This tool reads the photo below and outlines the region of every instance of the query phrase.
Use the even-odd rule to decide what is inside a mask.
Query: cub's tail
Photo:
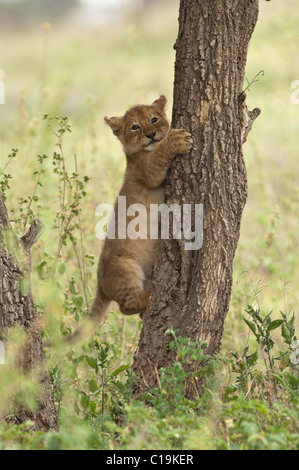
[[[91,319],[96,327],[104,318],[110,302],[105,296],[102,291],[100,287],[98,287],[95,299],[89,314],[89,319]]]
[[[67,344],[73,344],[84,339],[89,337],[97,326],[102,322],[104,318],[108,308],[110,302],[105,296],[102,291],[100,287],[98,287],[95,299],[88,316],[86,320],[84,320],[81,326],[71,335],[67,339]]]

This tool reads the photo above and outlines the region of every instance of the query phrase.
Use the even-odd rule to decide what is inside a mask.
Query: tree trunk
[[[157,384],[157,369],[168,366],[172,363],[175,352],[169,350],[170,337],[164,333],[171,326],[179,330],[179,336],[205,341],[207,345],[206,354],[215,355],[220,351],[224,323],[229,307],[232,284],[232,267],[239,237],[241,218],[247,195],[247,176],[242,150],[242,145],[259,110],[248,113],[245,101],[246,95],[242,92],[249,41],[255,27],[258,16],[258,0],[224,0],[212,2],[208,0],[181,0],[180,7],[178,38],[175,45],[176,55],[172,127],[185,129],[192,134],[194,145],[189,155],[177,157],[172,164],[166,182],[166,204],[194,204],[203,204],[203,244],[200,250],[186,251],[183,235],[181,240],[171,239],[162,241],[153,272],[152,291],[144,318],[139,347],[135,354],[134,367],[136,378],[135,392],[139,395]],[[185,395],[191,399],[203,393],[204,382],[197,381],[197,392],[191,383],[186,385]]]
[[[11,371],[17,376],[21,373],[22,380],[28,378],[34,383],[38,384],[37,403],[33,409],[29,409],[21,402],[17,401],[16,396],[26,396],[21,383],[18,384],[9,401],[8,409],[1,409],[0,419],[4,419],[10,423],[19,424],[28,420],[32,421],[34,430],[50,431],[58,429],[57,416],[50,384],[50,380],[42,345],[40,328],[38,320],[38,314],[29,288],[30,264],[30,249],[38,237],[39,225],[36,220],[29,231],[21,240],[17,240],[11,229],[6,208],[0,191],[0,335],[1,345],[4,349],[7,357],[12,346],[16,354],[13,360]],[[14,344],[14,334],[16,330],[21,330],[25,333],[24,343]],[[7,369],[7,365],[0,365],[0,374],[3,367]]]

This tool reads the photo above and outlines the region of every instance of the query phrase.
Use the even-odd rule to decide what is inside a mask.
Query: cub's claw
[[[191,134],[187,132],[183,129],[172,129],[169,134],[168,138],[175,154],[183,154],[189,152],[189,151],[192,147],[193,142]]]

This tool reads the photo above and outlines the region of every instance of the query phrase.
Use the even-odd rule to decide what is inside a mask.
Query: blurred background
[[[45,20],[53,22],[57,25],[67,21],[67,27],[75,26],[82,30],[98,29],[109,23],[114,22],[118,19],[123,18],[133,13],[142,12],[151,5],[158,2],[158,0],[56,0],[1,0],[1,25],[3,29],[10,30],[32,28],[40,25],[40,22]],[[158,3],[164,3],[162,0]]]
[[[151,102],[163,93],[169,97],[168,113],[171,117],[172,93],[175,56],[173,46],[176,38],[179,0],[0,0],[0,78],[5,86],[5,104],[0,105],[0,172],[13,148],[19,149],[17,157],[10,162],[9,171],[12,177],[6,203],[11,214],[24,214],[29,195],[35,193],[39,154],[52,155],[56,148],[57,139],[42,118],[44,114],[69,116],[73,133],[66,135],[63,145],[65,158],[71,172],[75,154],[78,172],[92,178],[86,190],[87,194],[81,205],[85,250],[96,259],[101,243],[94,237],[95,207],[102,202],[112,202],[120,187],[125,166],[121,147],[104,123],[103,116],[121,114],[131,105]],[[248,108],[260,107],[262,111],[244,148],[248,172],[249,198],[244,214],[240,241],[235,263],[235,276],[231,306],[224,339],[224,347],[239,341],[246,335],[242,317],[246,306],[259,300],[262,310],[289,313],[298,309],[299,255],[299,182],[298,161],[299,105],[291,101],[291,82],[299,79],[299,8],[296,0],[270,1],[261,0],[259,21],[250,45],[246,77],[250,82],[260,71],[264,71],[248,93]],[[56,216],[59,190],[50,158],[46,161],[37,199],[29,206],[46,224],[47,228],[35,254],[35,265],[40,267],[43,259],[55,251],[59,234],[52,230],[52,222]],[[57,311],[57,301],[63,294],[53,295],[42,268],[34,274],[35,299]],[[76,272],[73,249],[65,246],[61,255],[68,267],[66,283]],[[90,296],[94,292],[95,266],[89,282]],[[22,224],[16,216],[15,228],[21,231]]]

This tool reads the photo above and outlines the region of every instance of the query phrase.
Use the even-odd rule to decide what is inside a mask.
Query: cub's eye
[[[133,131],[140,129],[140,126],[136,124],[137,125],[133,125],[131,129],[131,130],[135,130]]]
[[[155,117],[151,119],[151,122],[154,124],[158,122],[158,118],[156,117]]]

